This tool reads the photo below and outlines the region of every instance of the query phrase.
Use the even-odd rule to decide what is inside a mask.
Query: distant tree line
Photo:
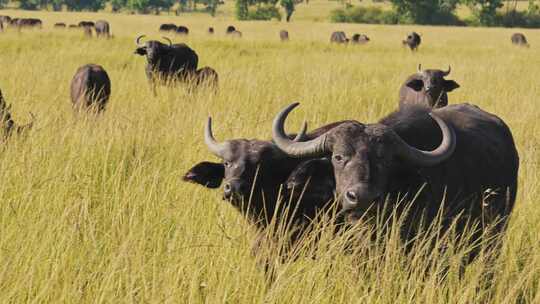
[[[391,4],[393,10],[383,10],[377,7],[353,6],[349,3],[342,9],[333,10],[329,18],[335,22],[368,23],[395,24],[401,23],[406,24],[475,25],[489,26],[524,27],[540,28],[540,0],[528,0],[528,8],[524,10],[517,10],[518,2],[526,2],[515,0],[388,0]],[[455,14],[456,8],[460,4],[469,7],[473,16],[461,19]]]

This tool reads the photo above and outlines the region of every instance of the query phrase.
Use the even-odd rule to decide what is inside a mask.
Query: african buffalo
[[[16,124],[12,118],[10,111],[11,106],[7,104],[2,94],[2,92],[0,89],[0,127],[1,129],[0,142],[7,140],[11,135],[16,134],[20,134],[32,128],[34,123],[34,117],[32,113],[30,113],[32,117],[32,121],[28,124],[20,126]]]
[[[96,34],[97,38],[101,37],[110,38],[110,26],[108,22],[103,20],[99,20],[95,22],[95,26],[94,26]]]
[[[78,23],[78,26],[81,27],[94,27],[95,25],[95,23],[91,21],[82,21]]]
[[[92,27],[87,26],[83,26],[85,27],[82,27],[83,31],[85,37],[90,38],[91,38],[93,34]]]
[[[289,41],[289,35],[288,31],[284,30],[281,30],[279,34],[281,42],[282,41]]]
[[[10,16],[4,15],[0,15],[0,22],[4,23],[6,26],[10,24],[11,24],[11,20],[12,20]]]
[[[93,64],[88,64],[78,68],[78,69],[73,78],[71,84],[71,98],[74,109],[78,111],[83,110],[92,110],[98,112],[104,111],[107,104],[111,93],[111,83],[108,75],[102,66]]]
[[[212,88],[217,88],[218,86],[218,76],[217,72],[213,69],[209,67],[204,67],[202,68],[197,70],[194,75],[194,83],[196,87],[203,85],[205,85]]]
[[[369,37],[363,34],[355,34],[352,36],[351,43],[354,44],[364,44],[370,41]]]
[[[326,208],[328,203],[333,197],[333,188],[326,194],[321,187],[316,189],[311,185],[322,185],[329,179],[333,180],[333,176],[328,176],[311,174],[310,168],[317,165],[310,164],[311,157],[302,158],[290,157],[277,148],[272,141],[260,140],[235,139],[219,142],[215,139],[212,131],[211,118],[209,118],[205,129],[205,142],[209,150],[223,162],[217,163],[207,161],[199,163],[189,170],[183,177],[184,181],[195,183],[210,188],[217,188],[223,185],[223,199],[229,201],[236,208],[251,222],[264,229],[275,217],[284,221],[285,208],[296,209],[293,222],[298,224],[307,222],[315,217],[317,211]],[[302,131],[296,140],[309,140],[325,133],[341,123],[336,123],[316,130],[308,134]],[[303,180],[311,178],[311,183],[307,185],[295,183],[296,174]],[[299,198],[301,192],[308,193],[302,199],[290,200],[290,196],[296,191],[295,197]],[[280,197],[291,204],[281,204],[281,209],[277,210]]]
[[[236,28],[234,26],[230,25],[226,28],[226,34],[229,34],[236,31]]]
[[[412,51],[417,51],[418,48],[421,43],[421,37],[418,33],[414,32],[412,32],[407,35],[406,39],[402,41],[402,43],[404,46],[408,46]]]
[[[447,71],[436,70],[432,69],[422,70],[421,65],[418,65],[418,72],[408,77],[404,84],[401,86],[399,94],[399,103],[401,108],[407,105],[416,104],[420,104],[431,107],[443,107],[448,105],[448,99],[447,92],[450,92],[460,87],[458,83],[453,80],[447,80],[443,78],[450,74],[451,68],[449,67]]]
[[[176,30],[176,33],[180,35],[188,35],[189,33],[189,29],[185,26],[178,26]]]
[[[64,23],[55,23],[54,26],[54,28],[66,28],[66,24]]]
[[[529,47],[529,45],[526,38],[524,34],[520,33],[515,33],[511,36],[511,40],[512,44],[516,45],[521,46]]]
[[[146,36],[142,35],[135,40],[137,47],[135,54],[147,57],[147,63],[145,71],[153,90],[158,81],[162,81],[166,82],[173,81],[187,81],[195,72],[198,65],[198,56],[195,51],[185,44],[173,44],[169,38],[164,37],[168,42],[168,45],[155,40],[148,41],[141,45],[141,39]]]
[[[284,124],[288,115],[299,103],[295,103],[287,107],[275,117],[272,130],[274,142],[287,155],[300,158],[325,156],[331,158],[336,184],[336,190],[348,221],[354,222],[363,217],[370,218],[381,210],[395,211],[406,216],[403,238],[413,237],[419,224],[433,224],[439,214],[442,220],[440,228],[448,228],[455,220],[457,232],[462,232],[467,224],[479,224],[475,237],[491,224],[494,232],[503,231],[514,205],[517,194],[519,158],[511,132],[505,123],[498,117],[469,104],[452,105],[434,110],[424,106],[410,106],[393,113],[373,124],[365,124],[354,121],[344,123],[311,140],[295,142],[285,135]],[[405,213],[404,205],[397,201],[412,201]]]
[[[344,44],[348,43],[349,41],[349,40],[346,36],[346,34],[342,31],[337,31],[339,32],[334,32],[331,34],[330,41],[331,43]]]
[[[3,23],[0,19],[0,32],[2,32],[4,28]]]
[[[178,27],[174,24],[170,24],[170,23],[168,24],[164,24],[160,25],[159,30],[159,31],[166,32],[176,32],[177,28]]]
[[[42,22],[40,19],[34,18],[16,18],[11,21],[13,25],[14,25],[20,29],[25,28],[42,28]]]
[[[214,34],[214,28],[213,27],[209,27],[207,33],[210,34]]]
[[[67,27],[70,29],[78,28],[78,25],[74,24],[71,24]]]

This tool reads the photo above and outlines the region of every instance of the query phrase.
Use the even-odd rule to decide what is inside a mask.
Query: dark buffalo
[[[512,44],[520,46],[530,47],[529,46],[528,42],[524,34],[520,33],[515,33],[511,36],[511,40]]]
[[[4,22],[0,21],[0,31],[1,33],[4,29],[3,23]]]
[[[407,35],[406,39],[402,41],[402,43],[404,46],[408,46],[412,51],[416,51],[421,43],[421,37],[418,33],[414,32],[412,32]]]
[[[170,23],[168,24],[164,24],[160,25],[159,30],[159,31],[166,32],[176,32],[177,28],[178,27],[174,24],[170,24]]]
[[[467,223],[480,225],[478,232],[492,224],[496,231],[503,231],[514,204],[517,192],[519,159],[511,132],[501,119],[469,104],[452,105],[434,110],[423,106],[410,106],[393,113],[373,124],[364,124],[354,121],[344,123],[313,139],[303,142],[294,142],[284,134],[284,125],[287,115],[299,104],[295,103],[287,107],[276,116],[273,127],[273,138],[276,145],[289,156],[302,158],[323,156],[331,158],[336,184],[336,191],[349,220],[354,222],[363,216],[370,217],[382,209],[405,213],[398,199],[412,201],[405,224],[404,230],[406,239],[413,236],[418,223],[432,224],[440,211],[442,216],[442,228],[447,228],[455,220],[457,232],[462,232]]]
[[[25,28],[42,28],[42,22],[40,19],[34,18],[16,18],[12,20],[12,25],[14,22],[14,25],[20,29]]]
[[[337,32],[333,32],[331,35],[330,42],[333,43],[341,44],[345,44],[349,42],[349,40],[346,36],[346,35],[343,31],[339,31]]]
[[[355,34],[352,36],[351,43],[354,44],[364,44],[370,41],[369,37],[363,34]]]
[[[55,23],[54,26],[54,28],[66,28],[66,24],[64,23]]]
[[[71,24],[67,27],[71,29],[78,28],[78,25],[74,24]]]
[[[289,35],[288,31],[284,30],[281,30],[279,34],[281,42],[282,41],[289,41]]]
[[[96,35],[98,38],[101,37],[110,38],[110,26],[108,22],[103,20],[97,20],[94,27],[95,29]]]
[[[212,88],[217,88],[218,86],[218,74],[213,68],[209,67],[204,67],[202,68],[197,70],[194,75],[194,83],[196,87],[203,85],[205,85]]]
[[[94,27],[95,25],[95,23],[91,21],[82,21],[78,23],[78,26],[81,27]]]
[[[180,35],[188,35],[189,33],[189,29],[185,26],[178,26],[176,30],[176,33]]]
[[[33,121],[28,124],[20,126],[16,124],[12,118],[10,111],[11,106],[7,104],[7,103],[3,97],[1,89],[0,91],[0,125],[1,131],[0,141],[4,141],[14,134],[20,134],[32,128],[34,123]],[[34,118],[32,114],[30,115]]]
[[[417,73],[410,76],[407,79],[400,89],[399,96],[399,103],[401,108],[407,105],[415,104],[419,104],[435,108],[447,106],[448,104],[448,99],[447,92],[450,92],[460,87],[458,83],[453,80],[447,80],[443,78],[450,74],[451,68],[449,67],[447,71],[435,70],[431,69],[423,70],[419,64]]]
[[[223,185],[223,199],[230,201],[232,205],[245,215],[248,220],[262,228],[266,227],[275,216],[280,220],[284,220],[285,208],[296,209],[292,223],[307,223],[316,216],[316,212],[326,207],[333,196],[333,188],[327,193],[322,193],[324,189],[315,189],[310,185],[321,185],[329,178],[333,180],[332,176],[311,175],[310,167],[317,166],[304,162],[311,161],[311,157],[303,158],[289,157],[278,149],[272,141],[236,139],[219,142],[215,140],[211,126],[211,121],[209,117],[205,130],[205,142],[209,150],[223,161],[219,163],[205,161],[197,164],[185,174],[184,180],[210,188],[217,188]],[[340,123],[336,123],[314,131],[308,134],[301,133],[303,139],[308,140],[320,136]],[[296,198],[303,191],[311,195],[305,195],[302,200],[289,200],[289,193],[293,194],[293,189],[297,190]],[[311,183],[304,190],[301,184],[295,182],[296,173],[302,180],[311,179]],[[280,206],[284,209],[276,210],[280,197],[285,198],[284,202],[291,202]]]
[[[214,34],[214,28],[213,27],[209,27],[207,32],[209,33],[207,34]]]
[[[88,64],[79,68],[73,78],[71,84],[71,98],[73,106],[75,110],[92,110],[98,112],[104,111],[107,104],[111,93],[111,83],[108,75],[102,66],[93,64]]]
[[[226,29],[226,34],[229,34],[234,32],[237,31],[235,27],[231,25],[229,25]]]
[[[170,43],[166,44],[154,40],[148,41],[143,44],[139,43],[144,36],[143,34],[136,39],[137,48],[134,53],[147,58],[146,73],[147,77],[153,88],[157,81],[185,81],[195,73],[198,65],[198,56],[195,51],[185,44],[173,44],[170,39],[163,37]]]

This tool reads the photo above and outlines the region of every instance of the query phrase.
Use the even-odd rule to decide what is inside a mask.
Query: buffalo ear
[[[196,165],[189,170],[183,177],[184,181],[198,184],[204,186],[208,188],[218,188],[221,184],[224,177],[225,169],[223,164],[220,163],[202,162]]]
[[[453,90],[458,88],[461,86],[458,83],[452,80],[445,80],[444,83],[444,91],[449,92],[453,91]]]
[[[423,80],[419,79],[414,79],[409,81],[405,84],[405,85],[410,88],[417,92],[422,90],[424,84]]]
[[[146,49],[145,47],[139,47],[135,50],[135,54],[143,56],[147,54]]]

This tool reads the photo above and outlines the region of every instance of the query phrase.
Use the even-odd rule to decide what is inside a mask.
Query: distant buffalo
[[[511,40],[512,44],[520,46],[529,47],[528,41],[527,40],[524,34],[520,33],[515,33],[511,36]]]
[[[418,33],[414,32],[412,32],[407,35],[406,39],[402,41],[402,44],[405,46],[409,47],[412,51],[416,51],[421,43],[421,37]]]
[[[282,30],[279,32],[280,40],[283,41],[289,41],[289,35],[288,31],[284,30]]]
[[[176,33],[182,35],[188,35],[189,33],[189,29],[185,26],[178,26],[176,30]]]
[[[27,130],[31,129],[34,123],[34,117],[31,113],[33,120],[28,124],[20,126],[16,124],[12,118],[10,111],[11,106],[7,104],[2,94],[2,92],[0,89],[0,142],[4,141],[14,134],[20,134]]]
[[[78,23],[78,26],[81,27],[94,27],[95,25],[95,23],[91,21],[82,21]]]
[[[161,24],[159,28],[159,31],[164,32],[176,32],[177,28],[178,27],[174,24],[169,23],[167,24]]]
[[[6,25],[12,24],[11,23],[12,18],[10,16],[4,15],[0,15],[0,22],[1,22]]]
[[[3,23],[4,22],[0,21],[0,32],[2,32],[4,28]]]
[[[447,93],[452,91],[460,87],[458,83],[453,80],[443,79],[450,74],[451,70],[449,66],[447,71],[431,69],[423,70],[419,64],[417,73],[410,75],[400,89],[399,94],[399,103],[401,108],[407,105],[416,104],[424,105],[433,108],[443,107],[448,105],[448,98]]]
[[[103,20],[97,20],[94,27],[95,29],[96,35],[97,37],[101,37],[110,38],[110,26],[108,22]]]
[[[229,34],[236,31],[236,28],[234,26],[230,25],[226,28],[226,34]]]
[[[71,29],[78,28],[78,25],[74,24],[71,24],[67,27]]]
[[[231,36],[229,37],[240,38],[242,37],[242,33],[235,28],[236,27],[229,25],[226,30],[226,35]]]
[[[216,71],[212,68],[208,67],[204,67],[202,68],[197,70],[194,75],[194,84],[198,87],[202,85],[212,88],[217,88],[218,86],[218,75]]]
[[[364,44],[370,41],[369,37],[363,34],[355,34],[352,36],[351,43],[354,44]]]
[[[16,19],[12,19],[11,23],[20,29],[23,28],[42,28],[42,22],[40,19],[34,18],[14,18]]]
[[[88,26],[84,26],[83,28],[82,26],[83,32],[85,37],[90,38],[92,37],[93,33],[92,29],[94,28]]]
[[[209,27],[207,32],[209,33],[207,34],[214,34],[214,28],[213,27]]]
[[[105,108],[108,102],[111,92],[111,83],[108,75],[102,66],[94,64],[88,64],[79,68],[73,78],[71,84],[71,98],[74,109],[79,111],[82,110],[92,110],[98,112],[102,112]]]
[[[153,90],[158,82],[181,81],[185,81],[195,73],[198,65],[198,54],[184,43],[175,44],[168,38],[164,37],[168,42],[168,45],[155,40],[148,41],[143,44],[140,41],[146,36],[142,35],[135,40],[137,47],[134,53],[141,56],[146,56],[147,62],[145,72]]]
[[[346,36],[346,34],[342,31],[332,32],[330,39],[330,42],[333,43],[341,44],[345,44],[349,42],[349,40]]]
[[[66,28],[66,24],[64,23],[55,23],[54,26],[54,28]]]

